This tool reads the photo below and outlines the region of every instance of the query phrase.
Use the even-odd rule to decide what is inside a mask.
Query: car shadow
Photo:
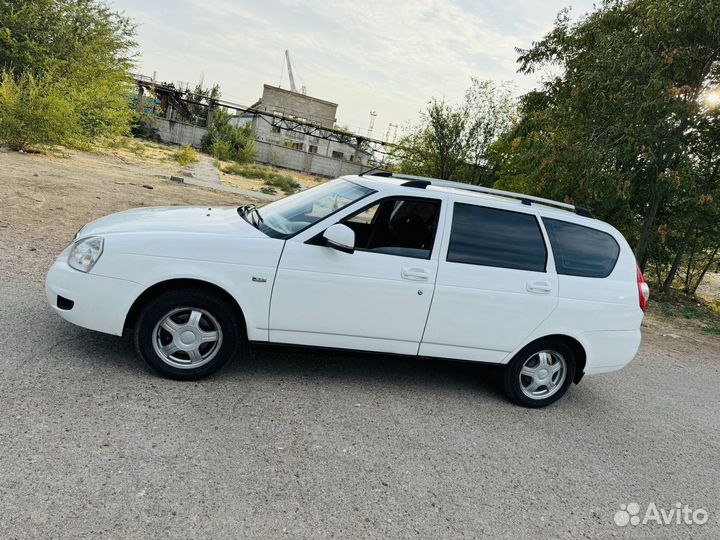
[[[313,348],[262,344],[251,346],[247,355],[233,359],[217,373],[202,382],[211,385],[215,379],[232,384],[233,380],[259,382],[268,382],[280,379],[303,382],[310,379],[331,386],[341,385],[345,388],[367,386],[383,389],[461,393],[470,393],[484,401],[508,403],[501,389],[502,366],[435,358],[394,355],[345,350]],[[36,361],[49,361],[65,366],[73,363],[77,369],[98,368],[115,372],[122,376],[137,379],[160,377],[137,356],[131,336],[118,337],[100,333],[51,319],[47,331],[48,340],[32,352]],[[572,385],[567,397],[560,402],[559,407],[588,408],[595,410],[614,409],[605,392],[597,390],[593,386],[603,385],[604,379],[600,378],[593,384],[584,383],[582,393]]]
[[[216,374],[206,380],[220,379],[224,381],[239,378],[257,380],[269,380],[274,378],[322,380],[329,384],[338,383],[345,385],[369,385],[430,389],[436,389],[477,392],[491,398],[501,398],[500,379],[501,367],[492,365],[443,359],[343,350],[261,344],[251,346],[246,355],[234,358]],[[159,376],[137,356],[131,336],[112,336],[69,325],[64,333],[67,338],[46,353],[52,355],[59,353],[71,357],[78,363],[87,362],[104,369],[112,369],[134,377]]]
[[[236,359],[223,368],[218,377],[234,377],[239,376],[257,379],[272,377],[314,379],[331,383],[340,381],[345,385],[366,385],[416,387],[424,389],[450,389],[477,392],[496,397],[502,396],[499,382],[501,370],[499,366],[443,359],[330,349],[316,349],[303,347],[262,344],[251,346],[249,357]]]

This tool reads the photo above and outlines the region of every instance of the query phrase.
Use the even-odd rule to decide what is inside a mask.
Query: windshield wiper
[[[264,221],[255,204],[249,204],[247,205],[241,206],[238,210],[241,216],[254,226],[259,229],[259,225]],[[254,216],[255,222],[247,218],[248,214]]]

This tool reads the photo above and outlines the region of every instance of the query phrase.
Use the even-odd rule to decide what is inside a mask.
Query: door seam
[[[271,342],[270,337],[271,328],[270,327],[270,320],[272,307],[272,303],[274,296],[274,290],[276,283],[280,265],[282,261],[284,250],[287,244],[288,240],[286,240],[283,244],[273,278],[273,282],[271,287],[270,298],[268,306],[267,319],[267,327],[268,337],[267,342],[270,343]]]

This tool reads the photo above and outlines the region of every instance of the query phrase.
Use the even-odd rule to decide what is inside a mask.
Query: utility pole
[[[377,117],[377,112],[371,109],[370,114],[370,122],[367,135],[369,139],[369,137],[371,137],[374,126],[376,115]]]
[[[397,134],[398,124],[390,123],[389,123],[385,138],[386,143],[387,142],[394,143],[397,136]]]

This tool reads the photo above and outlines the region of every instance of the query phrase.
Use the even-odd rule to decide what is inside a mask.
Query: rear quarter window
[[[547,251],[538,222],[534,215],[460,203],[455,203],[454,207],[451,233],[447,257],[447,262],[452,262],[539,272],[545,272]]]
[[[610,234],[588,227],[556,219],[543,218],[543,222],[547,231],[555,260],[557,274],[583,277],[604,278],[610,275],[614,268],[619,256],[620,248],[617,242]]]

